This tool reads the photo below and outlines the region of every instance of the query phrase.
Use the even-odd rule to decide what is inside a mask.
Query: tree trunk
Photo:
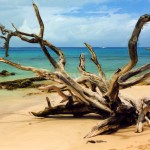
[[[72,114],[76,117],[80,117],[86,114],[91,113],[95,113],[107,119],[105,119],[102,123],[98,124],[92,129],[90,133],[85,136],[86,138],[95,136],[99,134],[109,133],[123,127],[134,124],[137,120],[137,132],[142,132],[142,123],[145,118],[149,125],[150,123],[148,113],[150,109],[150,98],[145,99],[145,106],[141,105],[139,109],[132,99],[128,98],[124,96],[120,95],[119,90],[141,83],[150,78],[150,63],[143,66],[134,70],[131,69],[136,65],[138,60],[137,47],[138,38],[143,27],[145,23],[150,22],[150,15],[144,15],[140,17],[134,29],[128,44],[129,56],[130,60],[125,66],[117,70],[113,76],[110,81],[104,73],[95,53],[93,49],[89,44],[85,43],[86,46],[91,53],[91,59],[98,69],[99,75],[94,74],[86,71],[85,65],[86,61],[84,55],[80,55],[80,62],[78,68],[82,76],[77,79],[74,79],[69,76],[65,70],[66,59],[62,51],[58,48],[43,38],[44,36],[44,24],[40,15],[37,5],[33,2],[33,6],[40,28],[40,30],[38,35],[31,33],[31,34],[20,31],[13,25],[15,31],[8,30],[4,26],[0,25],[1,34],[0,38],[5,41],[4,46],[6,52],[6,56],[10,55],[9,54],[9,42],[13,36],[17,37],[26,42],[33,43],[31,44],[37,43],[40,45],[43,52],[50,64],[54,67],[55,71],[53,72],[45,69],[41,69],[29,66],[24,66],[15,63],[3,58],[0,58],[0,62],[2,62],[22,70],[31,71],[35,73],[38,77],[54,81],[59,83],[59,85],[51,85],[44,87],[39,88],[45,90],[51,90],[57,92],[62,98],[62,104],[54,107],[52,107],[48,98],[47,99],[48,106],[43,111],[37,112],[31,112],[34,116],[41,117],[47,117],[48,115],[67,114]],[[47,48],[50,48],[60,58],[57,62],[49,52]],[[133,80],[129,81],[130,77],[135,77]],[[134,76],[141,74],[139,77]]]

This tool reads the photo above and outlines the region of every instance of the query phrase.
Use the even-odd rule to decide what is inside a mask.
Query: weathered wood
[[[102,134],[109,134],[114,132],[123,127],[125,127],[133,124],[134,122],[135,124],[135,118],[132,118],[132,120],[130,120],[131,118],[130,119],[126,117],[128,116],[124,115],[126,116],[120,115],[115,115],[117,116],[113,116],[108,118],[104,120],[99,123],[96,124],[92,129],[84,138],[89,138]]]
[[[91,113],[93,112],[89,109],[88,108],[86,105],[80,104],[75,104],[77,105],[73,105],[72,107],[67,108],[67,106],[65,105],[61,105],[54,107],[51,108],[47,107],[42,111],[38,112],[31,112],[34,116],[41,117],[45,117],[53,115],[64,114],[71,114],[75,116],[76,117],[80,117],[86,114]]]
[[[94,51],[92,47],[90,47],[92,46],[87,43],[85,43],[86,47],[88,48],[91,53],[92,56],[91,59],[95,64],[97,67],[99,72],[100,78],[103,82],[105,84],[105,88],[108,89],[109,87],[109,83],[107,78],[104,72],[103,71],[101,66]]]
[[[136,64],[138,60],[137,50],[137,46],[138,38],[140,34],[142,27],[143,29],[144,24],[150,21],[150,15],[146,15],[148,14],[141,16],[138,21],[137,24],[136,24],[131,37],[128,44],[129,54],[130,60],[127,65],[126,65],[122,68],[117,71],[112,78],[110,83],[110,87],[108,91],[105,95],[107,97],[111,100],[109,101],[114,101],[116,103],[115,101],[119,100],[118,97],[117,91],[119,91],[119,87],[118,82],[117,83],[119,77],[132,69]]]
[[[73,102],[72,96],[68,97],[68,102],[65,104],[63,104],[53,107],[50,105],[50,101],[47,97],[46,100],[48,100],[48,108],[47,106],[44,110],[37,112],[30,112],[35,116],[40,117],[44,117],[53,115],[64,114],[71,114],[75,117],[80,117],[87,114],[91,113],[95,113],[98,114],[103,117],[108,117],[109,115],[110,114],[106,111],[102,111],[104,110],[93,108],[95,107],[87,106],[85,103]]]
[[[38,22],[40,26],[40,31],[38,36],[40,37],[38,38],[43,38],[44,32],[44,24],[40,15],[39,12],[37,5],[33,2],[33,6],[36,16],[38,20]]]
[[[150,67],[150,63],[147,64],[141,67],[130,71],[126,73],[119,77],[118,82],[121,87],[122,88],[126,88],[136,84],[141,83],[147,79],[150,78],[150,72],[149,73],[148,71],[150,71]],[[127,81],[127,80],[136,75],[140,74],[141,72],[142,74],[142,75],[133,79],[129,81]],[[142,72],[146,71],[147,71],[147,72],[145,73]]]
[[[80,63],[78,68],[82,75],[82,76],[87,77],[86,80],[87,83],[88,81],[91,85],[92,86],[98,87],[102,94],[103,94],[107,91],[107,87],[105,82],[104,82],[102,78],[100,78],[94,74],[92,73],[87,72],[85,68],[85,59],[83,54],[81,54],[80,57]],[[91,90],[93,91],[95,91],[95,89],[92,90],[92,87]]]
[[[58,82],[60,86],[54,85],[50,85],[43,87],[38,88],[44,90],[49,90],[57,92],[57,94],[61,96],[62,100],[60,105],[52,107],[50,101],[48,97],[46,98],[48,106],[43,110],[37,113],[33,112],[31,113],[36,116],[45,117],[49,115],[66,114],[72,114],[77,117],[90,113],[95,113],[101,116],[105,117],[109,117],[101,123],[96,125],[92,130],[86,137],[91,137],[107,132],[113,131],[124,126],[135,124],[138,119],[137,126],[137,131],[141,133],[143,126],[142,122],[146,119],[147,123],[150,124],[147,112],[149,112],[149,102],[144,103],[146,104],[143,110],[142,103],[138,106],[133,100],[128,97],[119,94],[119,90],[123,88],[127,88],[134,85],[138,83],[138,84],[150,78],[150,73],[148,72],[150,68],[150,64],[145,65],[137,69],[133,70],[132,69],[136,64],[138,60],[137,49],[137,41],[144,24],[150,21],[150,15],[144,15],[140,17],[134,29],[131,37],[129,41],[128,46],[130,61],[123,67],[117,71],[109,81],[104,73],[95,53],[93,49],[89,44],[85,43],[86,47],[88,48],[91,53],[92,58],[91,59],[97,67],[99,74],[99,76],[90,72],[87,72],[85,66],[85,59],[83,54],[80,57],[79,71],[81,72],[81,77],[74,79],[69,76],[65,70],[66,59],[62,51],[47,40],[43,39],[44,35],[44,24],[37,6],[34,2],[33,7],[39,24],[40,30],[38,34],[31,33],[27,33],[20,31],[16,28],[14,24],[12,25],[15,31],[8,30],[4,26],[0,25],[0,29],[1,33],[0,38],[4,40],[4,44],[5,52],[6,56],[8,56],[9,45],[10,41],[13,36],[17,37],[26,42],[34,44],[37,43],[40,45],[43,52],[50,63],[54,67],[55,71],[53,72],[45,69],[41,69],[29,66],[23,66],[10,61],[0,57],[0,62],[2,62],[22,70],[31,71],[37,74],[40,78],[49,79]],[[48,50],[49,47],[53,52],[57,54],[59,60],[54,59],[51,54]],[[131,77],[135,77],[138,73],[142,75],[132,80],[128,81]],[[144,71],[148,71],[145,74]]]
[[[150,96],[149,98],[147,97],[143,99],[143,102],[147,105],[142,108],[140,113],[139,114],[138,120],[136,126],[136,131],[134,131],[139,133],[143,131],[143,124],[144,120],[146,120],[148,125],[150,126],[150,121],[148,117],[150,117],[149,115],[150,111]]]

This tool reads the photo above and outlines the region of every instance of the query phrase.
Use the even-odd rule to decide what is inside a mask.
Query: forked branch
[[[92,57],[91,59],[95,64],[97,67],[99,72],[100,78],[104,83],[105,84],[107,89],[108,89],[109,85],[108,80],[104,72],[103,71],[101,66],[94,51],[92,47],[90,47],[92,46],[86,43],[85,44],[87,48],[88,48],[91,53]]]
[[[33,2],[33,5],[36,16],[38,20],[38,22],[40,26],[40,31],[38,37],[43,39],[44,31],[44,24],[40,15],[37,5]]]
[[[95,90],[97,86],[103,95],[107,90],[107,87],[102,78],[100,78],[96,75],[92,73],[87,72],[85,68],[85,58],[83,54],[81,54],[80,57],[80,63],[78,68],[82,75],[83,76],[88,78],[86,78],[87,82],[89,82],[90,83],[92,88],[90,89],[94,89],[91,91],[97,91]]]
[[[146,22],[150,21],[150,15],[145,15],[141,16],[136,25],[128,44],[129,54],[130,60],[125,66],[120,69],[115,73],[109,82],[104,72],[93,49],[89,44],[85,43],[86,47],[90,50],[92,56],[92,60],[97,67],[100,75],[98,76],[92,73],[86,71],[85,64],[85,60],[84,55],[80,55],[80,59],[79,70],[82,76],[78,79],[74,79],[68,75],[65,70],[65,66],[66,62],[65,57],[62,51],[58,48],[46,40],[44,40],[44,24],[40,15],[37,5],[33,3],[34,10],[40,27],[39,35],[27,33],[20,31],[13,25],[15,32],[6,29],[4,26],[0,25],[1,34],[0,38],[5,41],[4,47],[6,51],[6,56],[8,56],[9,42],[14,35],[24,41],[31,43],[38,43],[41,47],[42,50],[52,66],[53,66],[55,70],[54,72],[44,69],[40,69],[28,66],[24,66],[12,62],[3,58],[0,58],[0,62],[5,63],[22,70],[29,71],[36,73],[41,77],[43,77],[47,79],[51,79],[62,84],[59,86],[55,85],[51,85],[44,87],[39,88],[49,90],[55,91],[61,96],[63,104],[58,106],[53,107],[51,106],[49,98],[46,98],[48,105],[44,110],[36,113],[32,111],[32,114],[36,116],[40,116],[44,117],[49,115],[64,114],[72,114],[78,117],[88,113],[95,113],[100,115],[104,117],[109,117],[101,123],[96,125],[92,130],[86,137],[92,137],[103,133],[112,131],[116,130],[123,125],[130,125],[135,123],[138,117],[139,109],[135,103],[130,99],[119,95],[119,89],[128,87],[136,84],[145,80],[150,77],[150,73],[148,72],[150,68],[150,64],[145,65],[135,70],[131,70],[136,64],[138,60],[137,49],[137,43],[139,35],[143,26]],[[51,49],[60,58],[57,62],[48,50]],[[141,74],[145,71],[147,72],[134,80],[128,81],[131,77]],[[129,102],[124,104],[124,101]],[[145,119],[148,120],[148,118]]]
[[[132,69],[136,64],[138,60],[137,50],[137,46],[138,38],[140,34],[142,27],[143,29],[144,24],[150,21],[150,15],[146,15],[148,14],[141,16],[138,21],[133,32],[128,44],[129,54],[130,60],[127,65],[126,65],[122,68],[117,71],[113,76],[110,82],[110,87],[108,91],[105,95],[107,97],[109,97],[110,101],[114,101],[114,103],[117,99],[118,101],[118,94],[114,94],[117,92],[115,91],[119,91],[119,86],[117,81],[119,77]]]
[[[150,78],[150,72],[147,72],[150,71],[150,63],[148,64],[147,64],[141,67],[130,71],[126,73],[119,77],[118,81],[119,85],[123,88],[126,88],[136,84],[141,83],[141,82],[146,80],[146,79]],[[142,74],[142,75],[133,79],[134,80],[128,81],[127,80],[136,75],[140,74],[141,72]],[[142,73],[145,71],[148,71],[144,74]]]

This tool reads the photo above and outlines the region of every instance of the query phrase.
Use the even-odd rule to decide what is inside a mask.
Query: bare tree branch
[[[108,91],[105,95],[107,98],[108,96],[111,101],[115,101],[118,100],[118,94],[114,94],[118,92],[115,91],[119,91],[119,86],[117,81],[120,76],[125,73],[131,70],[136,64],[138,60],[137,49],[137,43],[139,35],[141,31],[141,30],[146,22],[150,21],[150,15],[146,15],[148,14],[141,16],[138,21],[133,32],[128,44],[128,45],[130,60],[127,65],[126,65],[122,68],[117,71],[112,78],[110,82],[110,87]]]
[[[31,71],[46,79],[50,79],[55,81],[58,83],[54,85],[49,85],[38,89],[55,91],[59,95],[63,98],[62,102],[66,102],[68,103],[59,106],[53,107],[51,106],[50,101],[48,97],[46,98],[48,106],[44,110],[37,113],[33,112],[31,113],[36,116],[40,116],[44,117],[48,115],[65,114],[72,114],[75,116],[81,116],[88,113],[95,113],[103,116],[104,117],[109,117],[101,123],[96,125],[92,130],[86,137],[92,137],[105,132],[109,132],[113,130],[116,130],[122,126],[135,124],[138,117],[140,111],[139,107],[144,105],[137,106],[135,102],[131,99],[125,96],[119,95],[119,90],[136,84],[141,82],[150,77],[150,73],[148,72],[142,74],[145,71],[149,71],[150,67],[150,64],[145,65],[135,70],[131,70],[136,64],[138,60],[137,49],[137,43],[139,35],[143,26],[146,22],[150,21],[150,15],[145,15],[141,16],[136,25],[128,44],[129,54],[130,60],[125,66],[120,69],[115,73],[109,82],[105,74],[103,71],[96,55],[93,49],[89,44],[85,43],[86,47],[88,48],[91,53],[92,57],[91,59],[97,67],[98,71],[100,75],[98,76],[92,73],[86,71],[85,64],[85,60],[84,55],[80,55],[80,59],[79,70],[81,73],[81,77],[76,79],[69,76],[65,70],[65,66],[66,62],[64,54],[61,49],[58,48],[43,38],[44,36],[44,24],[40,15],[37,5],[33,1],[33,6],[40,28],[39,34],[28,33],[20,31],[12,24],[12,25],[15,30],[14,32],[5,28],[3,25],[0,25],[0,33],[1,31],[0,39],[5,40],[4,47],[6,51],[6,56],[8,56],[9,43],[12,37],[17,37],[24,41],[31,43],[38,43],[41,47],[42,50],[49,61],[55,69],[54,73],[45,69],[41,69],[29,66],[25,66],[18,64],[12,62],[3,58],[0,58],[0,62],[2,62],[22,70]],[[149,124],[148,116],[142,114],[139,117],[139,122],[143,121],[145,118]],[[48,50],[50,49],[56,53],[59,58],[58,62]],[[142,75],[132,80],[128,81],[131,77],[135,77],[135,75],[139,75],[141,72]],[[140,130],[140,126],[138,124],[138,131]]]
[[[98,69],[100,76],[100,77],[105,84],[108,89],[109,85],[107,78],[105,74],[102,70],[102,68],[99,62],[98,61],[97,57],[93,49],[89,44],[85,43],[86,47],[88,48],[91,53],[92,57],[91,60],[94,62]]]
[[[48,70],[44,69],[40,69],[33,67],[27,66],[23,66],[19,64],[17,64],[8,60],[4,59],[5,58],[0,58],[0,62],[2,62],[10,65],[21,70],[27,71],[31,71],[37,74],[39,75],[37,76],[44,77],[47,75],[49,75],[49,76],[54,74]]]
[[[58,48],[53,45],[49,42],[45,40],[44,41],[43,40],[44,44],[54,51],[59,57],[59,61],[58,64],[60,68],[64,70],[64,69],[66,62],[65,57],[62,51]]]
[[[132,77],[136,75],[145,72],[143,71],[147,71],[150,70],[150,63],[148,64],[147,64],[141,67],[130,71],[126,73],[119,77],[118,81],[119,85],[123,87],[124,88],[126,88],[136,84],[140,83],[145,80],[149,78],[150,78],[150,72],[143,74],[139,77],[137,77],[130,81],[125,81]]]
[[[80,63],[78,68],[81,73],[84,77],[88,77],[88,79],[86,79],[87,81],[96,86],[95,87],[95,88],[98,87],[100,91],[104,94],[107,90],[106,86],[102,79],[97,76],[96,75],[92,73],[86,72],[85,65],[85,59],[83,54],[81,54],[80,57]]]
[[[33,2],[33,4],[34,10],[38,20],[38,22],[40,26],[39,38],[42,38],[43,40],[44,30],[44,24],[40,15],[37,5]]]

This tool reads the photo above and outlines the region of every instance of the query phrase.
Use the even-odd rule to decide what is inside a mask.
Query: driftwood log
[[[127,88],[137,84],[141,83],[150,78],[150,63],[147,64],[139,68],[132,70],[138,61],[137,44],[140,33],[144,25],[145,24],[150,21],[150,15],[148,14],[141,16],[137,22],[134,29],[128,44],[129,56],[130,60],[126,65],[118,69],[110,80],[108,79],[103,71],[101,66],[93,49],[89,44],[85,43],[85,45],[91,53],[91,60],[97,67],[99,75],[94,74],[86,71],[85,64],[85,58],[83,54],[80,57],[79,61],[80,61],[78,69],[82,75],[78,78],[74,79],[69,76],[65,70],[66,59],[63,53],[60,49],[53,45],[48,41],[43,38],[44,34],[44,24],[40,15],[37,5],[33,2],[33,7],[40,27],[39,34],[27,33],[20,31],[12,24],[14,31],[8,30],[2,24],[0,27],[1,34],[0,38],[5,41],[4,46],[6,52],[6,56],[9,56],[9,43],[12,37],[17,37],[24,41],[32,44],[37,43],[39,44],[43,52],[49,61],[51,65],[55,68],[54,72],[44,69],[40,69],[29,66],[24,66],[15,63],[3,58],[0,58],[0,62],[2,62],[22,70],[31,71],[37,74],[37,76],[47,79],[52,80],[59,83],[59,86],[54,85],[50,85],[40,88],[43,90],[52,90],[58,93],[62,98],[62,102],[66,102],[52,108],[50,101],[48,97],[46,98],[48,105],[45,109],[39,112],[32,112],[33,115],[39,117],[45,117],[49,115],[66,114],[72,114],[76,117],[80,117],[86,114],[91,113],[95,113],[106,118],[103,122],[99,123],[95,126],[92,129],[85,137],[86,138],[95,136],[101,134],[106,133],[110,133],[115,131],[122,127],[125,127],[131,125],[136,124],[136,131],[140,133],[143,129],[143,121],[146,120],[150,126],[150,122],[148,114],[150,111],[150,98],[143,99],[140,106],[136,104],[133,100],[123,95],[120,95],[119,90]],[[58,62],[52,57],[48,50],[50,49],[57,54],[59,58]],[[132,80],[131,77],[135,77]]]

